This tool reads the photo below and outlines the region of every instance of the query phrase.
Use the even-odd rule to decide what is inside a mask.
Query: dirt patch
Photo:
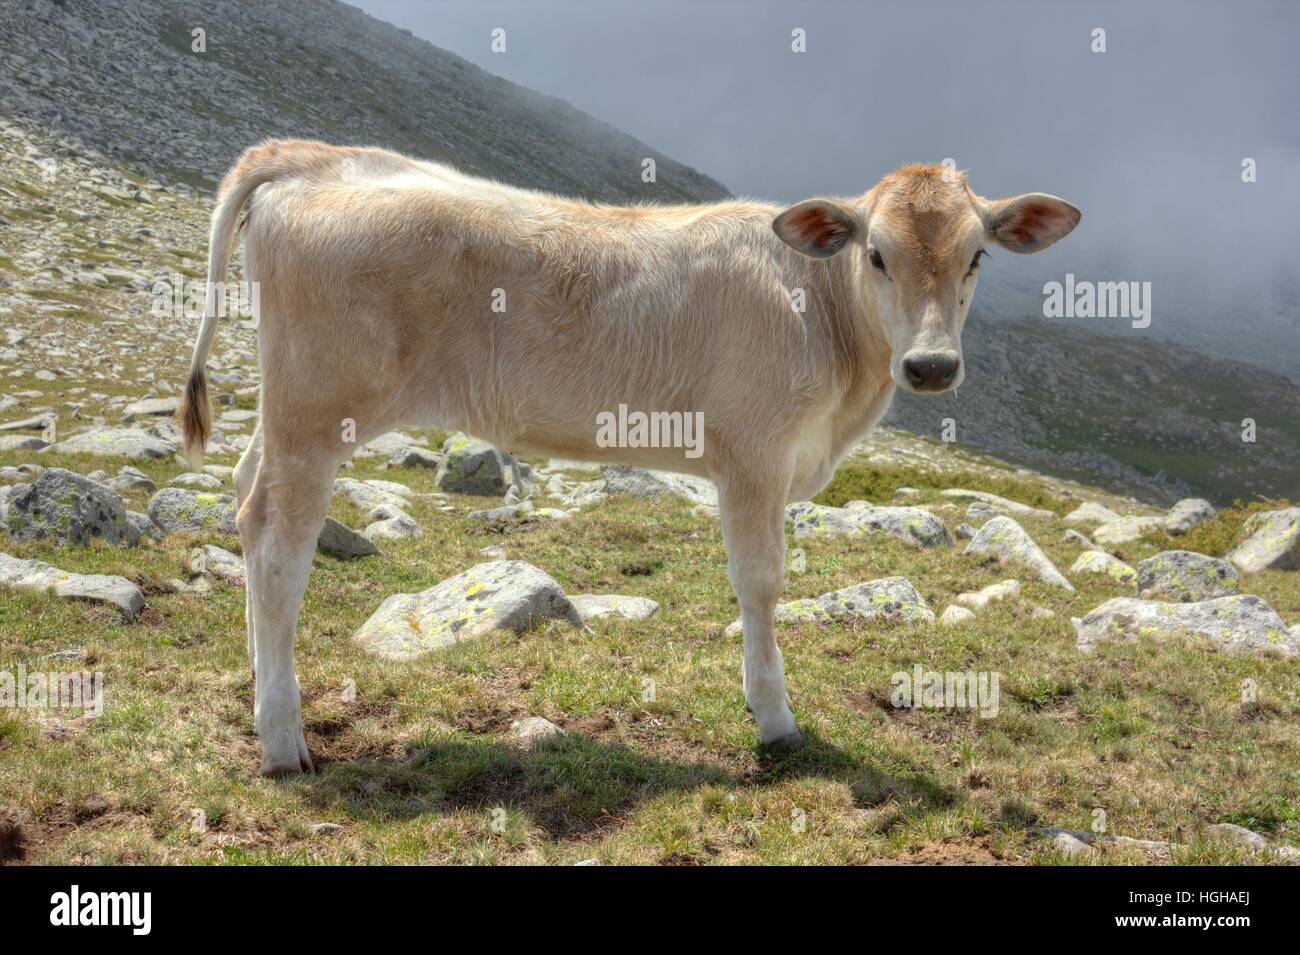
[[[899,857],[873,860],[868,865],[916,865],[920,866],[973,865],[1018,865],[1023,863],[1003,857],[991,849],[987,837],[969,842],[945,841],[915,846]]]
[[[0,864],[22,861],[26,857],[30,838],[25,814],[15,807],[5,806],[0,808]]]

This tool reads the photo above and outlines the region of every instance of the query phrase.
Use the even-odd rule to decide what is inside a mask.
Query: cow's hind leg
[[[743,679],[745,700],[758,725],[761,744],[784,750],[800,748],[804,741],[794,719],[786,691],[782,656],[777,645],[773,622],[774,612],[783,585],[785,552],[784,529],[784,509],[789,480],[778,474],[743,473],[723,476],[719,481],[719,500],[724,538],[727,546],[729,575],[740,604],[744,647]]]
[[[238,507],[242,507],[251,493],[253,485],[262,456],[262,431],[259,423],[255,430],[251,440],[234,469],[232,477]],[[251,589],[246,587],[246,610],[247,650],[250,668],[255,676],[256,672],[256,652],[254,618],[252,603]]]
[[[249,602],[253,619],[256,687],[255,724],[262,748],[262,774],[279,775],[313,770],[302,728],[300,688],[294,671],[293,646],[297,619],[320,529],[328,506],[337,461],[328,451],[306,452],[300,439],[291,451],[267,442],[248,498],[239,510],[238,521],[247,567]]]

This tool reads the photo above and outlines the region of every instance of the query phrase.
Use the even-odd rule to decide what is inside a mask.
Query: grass
[[[1273,658],[1234,658],[1193,647],[1136,643],[1079,655],[1068,620],[1122,590],[1108,580],[1082,582],[1073,596],[1025,579],[1022,599],[990,606],[968,628],[808,625],[784,631],[783,646],[795,709],[811,745],[788,758],[761,757],[739,685],[740,641],[721,632],[737,615],[717,524],[680,502],[615,499],[570,519],[493,531],[461,515],[483,502],[456,498],[456,516],[418,505],[424,538],[385,546],[385,556],[350,562],[318,556],[299,626],[297,652],[308,738],[319,772],[283,783],[259,778],[240,589],[222,584],[206,597],[162,593],[163,581],[183,574],[191,538],[133,550],[7,543],[8,552],[83,572],[119,573],[138,581],[149,597],[140,622],[125,626],[104,608],[16,593],[0,604],[0,656],[6,666],[51,667],[45,655],[76,646],[89,654],[77,667],[105,672],[108,702],[103,716],[50,740],[26,710],[0,715],[0,793],[28,814],[33,861],[264,864],[370,862],[539,863],[862,863],[881,860],[1063,862],[1025,831],[1036,824],[1089,828],[1100,806],[1113,833],[1179,842],[1178,862],[1242,861],[1233,851],[1201,838],[1208,822],[1243,822],[1281,843],[1300,844],[1297,664]],[[420,590],[479,561],[487,543],[551,572],[567,591],[650,595],[662,609],[645,623],[598,624],[587,634],[552,624],[522,635],[499,633],[403,665],[370,658],[351,644],[350,635],[391,592]],[[908,575],[937,613],[960,591],[977,589],[1013,573],[952,549],[922,552],[890,539],[803,541],[808,570],[788,578],[786,600],[893,574]],[[890,676],[919,662],[927,669],[994,671],[1001,675],[1000,712],[988,720],[968,710],[899,710],[889,705]],[[535,752],[505,742],[511,719],[543,714],[569,732]],[[1300,612],[1294,575],[1266,572],[1251,581],[1290,620]],[[1053,520],[1025,520],[1025,526],[1062,568],[1075,556]],[[831,486],[886,489],[880,468],[854,461]],[[431,471],[381,472],[365,460],[351,474],[403,480],[417,491],[432,491]],[[1010,494],[1003,482],[972,472],[953,483]],[[167,461],[140,465],[160,483],[182,469]],[[345,828],[333,839],[313,835],[312,824],[329,821]],[[1247,678],[1260,686],[1259,704],[1240,701]],[[360,517],[339,498],[334,514],[356,526]],[[92,458],[65,462],[83,473],[105,463]],[[190,832],[195,809],[206,814],[207,832]],[[1132,560],[1157,549],[1144,540],[1132,546]],[[1030,618],[1034,606],[1051,607],[1055,618]]]

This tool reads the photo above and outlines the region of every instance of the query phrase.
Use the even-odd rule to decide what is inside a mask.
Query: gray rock
[[[423,530],[414,519],[399,507],[388,503],[371,509],[369,517],[379,518],[365,528],[364,535],[372,540],[390,540],[394,541],[423,536]]]
[[[1108,524],[1120,519],[1120,515],[1109,508],[1095,502],[1086,502],[1064,517],[1064,521],[1068,523],[1085,523]]]
[[[155,398],[141,399],[126,406],[123,410],[124,421],[130,422],[146,417],[157,417],[173,415],[178,409],[181,400],[177,397],[166,397],[162,398]]]
[[[609,494],[621,493],[641,498],[681,497],[693,503],[717,507],[718,501],[716,488],[711,481],[699,477],[670,472],[627,467],[619,465],[606,465],[602,469],[605,484],[604,491]]]
[[[1241,572],[1253,573],[1268,569],[1291,570],[1300,569],[1300,507],[1291,507],[1252,515],[1243,526],[1243,533],[1248,537],[1226,556]]]
[[[908,624],[933,623],[936,617],[908,579],[900,575],[862,583],[810,599],[799,600],[777,605],[774,621],[782,624],[877,619]],[[725,633],[731,635],[742,632],[742,621],[738,619],[726,628]]]
[[[238,534],[235,519],[237,508],[233,496],[191,491],[186,489],[169,487],[158,491],[150,500],[148,513],[153,522],[166,532],[204,530],[225,534]]]
[[[966,607],[977,609],[982,609],[992,602],[1017,597],[1020,592],[1020,581],[1013,579],[1008,579],[988,586],[977,592],[960,593],[955,599],[959,603]]]
[[[53,446],[39,436],[27,435],[0,435],[0,452],[9,451],[40,451]]]
[[[85,575],[67,572],[35,560],[21,560],[0,552],[0,586],[43,592],[51,592],[56,596],[111,604],[121,609],[124,621],[131,622],[145,605],[143,594],[135,584],[123,577],[97,574]]]
[[[1166,532],[1173,536],[1181,535],[1198,525],[1214,518],[1217,512],[1210,502],[1199,498],[1187,498],[1176,503],[1167,514],[1164,524]]]
[[[5,512],[10,534],[17,540],[46,539],[65,544],[87,544],[96,536],[112,544],[133,545],[138,542],[138,533],[128,520],[121,499],[105,486],[63,469],[54,468],[46,471],[21,494],[9,501]]]
[[[365,444],[365,449],[379,455],[394,456],[407,449],[427,446],[428,442],[427,438],[417,438],[398,431],[393,431],[385,434]]]
[[[240,587],[247,586],[247,570],[243,558],[215,545],[205,545],[191,550],[189,566],[191,573],[222,580]]]
[[[50,453],[81,453],[124,458],[133,460],[169,458],[179,450],[177,444],[141,429],[96,427],[76,435],[50,447]]]
[[[1184,637],[1205,639],[1232,653],[1260,650],[1276,650],[1290,657],[1300,653],[1300,646],[1281,618],[1259,597],[1252,595],[1238,595],[1191,603],[1170,603],[1125,597],[1110,599],[1081,619],[1073,619],[1078,649],[1087,651],[1104,641],[1123,641],[1144,636],[1159,640]]]
[[[958,539],[969,540],[975,538],[977,530],[968,523],[961,523],[953,531],[954,536]]]
[[[163,535],[162,529],[157,526],[147,514],[128,510],[126,516],[128,522],[135,529],[138,539],[159,540]]]
[[[207,473],[186,472],[174,478],[168,483],[172,486],[209,491],[218,491],[222,489],[224,483],[219,479]]]
[[[520,632],[548,619],[563,620],[581,628],[582,620],[557,583],[540,569],[521,561],[494,561],[473,567],[418,594],[397,594],[388,598],[353,637],[362,648],[381,657],[397,660],[408,660],[435,649],[501,629]]]
[[[442,456],[435,475],[435,482],[441,490],[453,493],[498,497],[504,495],[507,488],[516,482],[515,473],[516,463],[512,457],[483,440],[456,433],[447,438],[441,449]]]
[[[110,489],[119,494],[137,490],[141,490],[151,494],[157,489],[153,481],[144,473],[133,467],[126,465],[120,469],[118,475],[108,479],[105,483]]]
[[[442,461],[442,455],[424,448],[405,444],[392,454],[388,462],[390,468],[398,467],[402,468],[421,467],[436,470]]]
[[[1185,550],[1164,551],[1139,563],[1137,574],[1138,596],[1147,599],[1162,599],[1183,602],[1194,602],[1237,594],[1240,589],[1237,571],[1227,561]]]
[[[929,511],[917,507],[873,506],[864,502],[851,502],[843,508],[826,507],[808,502],[800,502],[787,506],[787,519],[793,523],[795,539],[843,536],[862,537],[879,533],[922,547],[951,546],[954,540],[944,523]]]
[[[1163,527],[1164,519],[1158,516],[1128,516],[1098,527],[1093,531],[1093,539],[1101,545],[1110,546],[1127,543],[1140,539],[1148,530]]]
[[[1069,529],[1064,533],[1063,540],[1068,543],[1071,543],[1089,550],[1095,550],[1099,549],[1096,544],[1085,535],[1073,529]]]
[[[940,616],[938,621],[941,626],[950,627],[959,625],[975,619],[975,614],[971,610],[961,606],[953,605],[949,605]]]
[[[350,528],[331,517],[327,516],[317,541],[317,550],[325,553],[344,558],[355,558],[379,554],[379,549],[370,538]]]
[[[1104,575],[1118,583],[1132,587],[1136,583],[1137,573],[1130,565],[1101,550],[1084,550],[1069,569],[1070,575],[1091,574]]]
[[[1218,823],[1207,826],[1207,831],[1250,849],[1257,851],[1270,851],[1270,845],[1263,836],[1245,827],[1229,823]]]
[[[991,493],[952,487],[941,492],[941,496],[961,500],[970,500],[977,501],[1006,513],[1027,517],[1048,518],[1056,517],[1054,512],[1029,506]]]
[[[998,516],[986,523],[962,552],[967,555],[993,555],[1000,563],[1024,565],[1046,582],[1073,591],[1074,587],[1057,569],[1023,528],[1009,516]]]
[[[584,622],[600,618],[613,618],[631,620],[644,620],[653,615],[659,608],[659,604],[648,598],[635,596],[582,594],[571,598],[571,603]]]
[[[409,489],[393,482],[361,481],[350,478],[339,478],[334,481],[334,493],[343,495],[349,503],[363,510],[369,511],[384,505],[404,509],[412,495]]]
[[[527,747],[534,747],[546,741],[563,735],[564,730],[543,717],[536,716],[513,721],[510,726],[509,735],[509,742]]]

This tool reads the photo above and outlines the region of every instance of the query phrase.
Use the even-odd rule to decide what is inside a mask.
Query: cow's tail
[[[227,175],[219,188],[211,220],[207,281],[204,310],[183,397],[175,416],[183,436],[183,454],[195,469],[199,468],[211,430],[211,412],[205,366],[213,345],[220,311],[225,304],[225,296],[219,293],[227,271],[241,209],[259,186],[307,169],[313,165],[311,151],[298,148],[302,144],[292,141],[268,141],[247,150]]]

